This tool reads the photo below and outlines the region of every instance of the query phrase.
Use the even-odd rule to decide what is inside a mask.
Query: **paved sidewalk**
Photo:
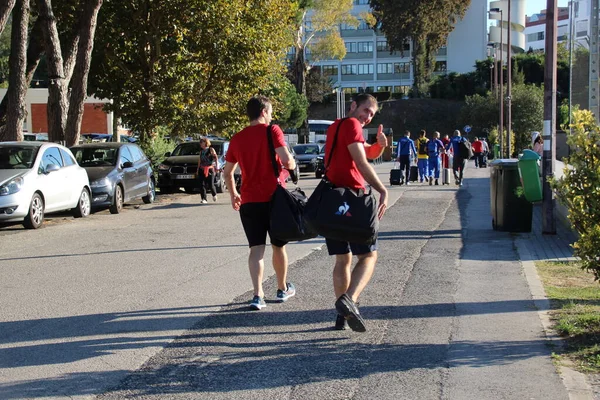
[[[297,285],[298,295],[285,304],[269,302],[267,308],[259,312],[249,311],[247,304],[252,292],[240,293],[229,305],[206,317],[117,386],[106,391],[100,398],[189,399],[471,399],[566,399],[570,396],[552,362],[550,348],[516,250],[513,234],[492,231],[490,213],[489,170],[469,168],[464,187],[417,185],[390,188],[401,195],[381,222],[379,259],[374,277],[361,298],[361,310],[367,321],[368,332],[332,331],[335,315],[331,279],[332,259],[323,248],[290,266],[289,279]],[[391,163],[375,166],[385,183]],[[271,276],[264,287],[267,294],[275,294],[276,282]],[[273,271],[267,261],[266,273]]]

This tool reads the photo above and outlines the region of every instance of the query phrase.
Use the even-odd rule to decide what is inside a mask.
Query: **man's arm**
[[[387,190],[382,183],[372,167],[369,163],[366,156],[364,143],[359,142],[355,142],[347,146],[349,151],[359,171],[368,184],[372,186],[380,194],[380,198],[378,212],[378,217],[381,218],[385,212],[387,205],[387,200],[388,194]]]
[[[373,145],[368,144],[364,142],[366,157],[373,160],[381,156],[384,150],[387,145],[387,139],[383,133],[383,125],[380,124],[378,128],[377,138],[377,142]]]
[[[289,152],[286,146],[282,146],[275,149],[276,154],[278,155],[282,163],[284,168],[291,170],[295,169],[296,168],[296,164],[294,159]]]
[[[234,180],[234,172],[237,167],[238,163],[233,163],[228,161],[225,165],[224,170],[224,181],[228,190],[230,194],[232,206],[238,212],[241,205],[241,197],[236,188]]]

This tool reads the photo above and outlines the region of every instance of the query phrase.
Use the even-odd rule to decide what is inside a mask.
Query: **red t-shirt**
[[[225,157],[227,162],[234,163],[239,163],[242,175],[242,181],[241,192],[242,204],[257,202],[269,202],[278,184],[274,174],[268,142],[266,134],[267,130],[266,123],[247,127],[232,137]],[[272,130],[273,144],[275,149],[286,146],[282,130],[277,125],[273,125]],[[281,162],[276,153],[276,160],[280,166]],[[284,181],[281,179],[282,186],[286,187]]]
[[[472,148],[473,152],[478,153],[484,152],[483,151],[483,144],[481,141],[477,140],[472,143]]]
[[[359,121],[354,118],[349,118],[344,120],[339,131],[336,146],[331,163],[326,173],[327,177],[334,185],[346,187],[353,189],[365,189],[365,181],[352,158],[348,148],[349,145],[356,142],[363,143],[365,142],[362,131],[362,127]],[[341,120],[337,119],[327,130],[326,147],[326,158],[325,156],[326,166],[329,159],[335,134]]]

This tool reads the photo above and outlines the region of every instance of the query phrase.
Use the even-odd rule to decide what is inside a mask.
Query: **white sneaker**
[[[206,199],[203,199],[201,202],[201,204],[207,204],[208,203]]]
[[[212,195],[213,202],[217,202],[217,197],[215,194],[213,197]]]

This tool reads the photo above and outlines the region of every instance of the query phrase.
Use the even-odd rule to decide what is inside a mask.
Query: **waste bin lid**
[[[519,158],[519,160],[533,160],[537,161],[541,159],[541,157],[535,152],[531,150],[527,149],[526,148],[523,152],[523,153]]]
[[[498,159],[496,160],[495,160],[490,164],[492,168],[501,169],[517,169],[518,167],[518,160],[516,159]]]

